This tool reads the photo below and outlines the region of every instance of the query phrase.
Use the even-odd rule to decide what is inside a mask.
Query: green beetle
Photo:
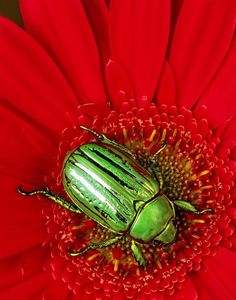
[[[131,246],[135,259],[140,265],[145,266],[146,261],[141,252],[139,245],[145,243],[149,243],[157,241],[167,244],[174,241],[176,233],[176,229],[173,221],[175,218],[175,205],[184,210],[199,214],[212,210],[208,209],[199,212],[190,202],[178,200],[172,201],[162,192],[163,184],[163,180],[160,172],[156,164],[157,157],[161,151],[165,148],[164,144],[150,159],[150,172],[142,167],[136,159],[135,155],[127,148],[111,140],[104,135],[96,132],[91,129],[81,126],[81,128],[92,133],[98,138],[98,142],[83,145],[73,150],[66,155],[62,170],[63,183],[65,191],[73,202],[73,204],[53,193],[49,189],[27,192],[18,187],[18,192],[24,195],[32,195],[41,194],[57,203],[67,209],[75,213],[84,213],[98,223],[114,233],[113,238],[90,245],[76,253],[69,253],[73,256],[80,255],[91,249],[102,248],[113,244],[117,242],[125,235],[131,239]]]

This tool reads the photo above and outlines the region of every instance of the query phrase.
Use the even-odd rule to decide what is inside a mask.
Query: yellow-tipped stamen
[[[158,258],[157,263],[158,267],[161,269],[162,269],[162,265],[159,259]]]
[[[84,226],[82,225],[76,225],[78,226],[73,226],[72,225],[71,230],[78,230],[82,228]]]
[[[161,143],[162,144],[166,143],[165,142],[167,130],[164,128],[162,132]]]
[[[178,140],[175,145],[175,148],[179,148],[180,144],[181,144],[181,140]]]
[[[117,272],[119,268],[120,260],[116,259],[113,260],[114,267],[114,271]]]
[[[127,132],[126,128],[123,128],[122,130],[125,142],[127,139]]]
[[[206,202],[207,204],[211,204],[215,202],[214,200],[207,200]]]
[[[201,191],[202,190],[212,189],[214,187],[211,185],[208,185],[200,187]]]
[[[173,137],[175,138],[177,134],[178,130],[177,132],[177,128],[175,128],[173,132]]]
[[[156,129],[154,129],[151,134],[149,138],[148,137],[148,141],[153,142],[153,140],[157,132]]]
[[[87,258],[88,261],[92,261],[93,260],[102,254],[98,253],[96,253]]]
[[[205,170],[201,172],[198,174],[198,177],[201,177],[205,175],[209,174],[210,170]]]
[[[201,158],[202,156],[201,152],[200,154],[198,154],[195,158],[195,160],[197,160]]]
[[[201,219],[194,219],[190,222],[194,223],[198,223],[203,224],[205,223],[205,220]]]
[[[197,239],[201,238],[197,235],[196,234],[192,234],[192,237],[196,239]]]

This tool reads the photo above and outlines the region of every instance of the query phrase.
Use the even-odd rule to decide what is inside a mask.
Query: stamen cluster
[[[115,293],[125,293],[127,298],[131,298],[141,291],[148,294],[154,292],[164,292],[168,294],[173,294],[175,289],[179,289],[188,272],[201,269],[205,256],[214,255],[219,243],[225,243],[233,232],[233,226],[229,226],[232,218],[227,210],[231,200],[231,194],[235,193],[233,181],[236,167],[231,165],[226,152],[231,146],[230,142],[222,145],[216,133],[209,129],[207,119],[207,110],[203,107],[195,113],[184,108],[151,105],[143,108],[136,107],[134,101],[123,103],[120,113],[113,111],[104,116],[100,114],[89,120],[87,126],[124,145],[136,154],[138,160],[144,167],[149,168],[149,159],[163,144],[167,145],[157,158],[157,165],[162,174],[164,181],[163,192],[172,200],[185,200],[196,206],[199,210],[211,208],[212,212],[198,215],[176,209],[175,225],[177,229],[176,239],[172,244],[166,245],[157,242],[141,245],[141,250],[148,262],[147,267],[141,268],[135,260],[130,249],[130,239],[125,236],[118,244],[96,250],[91,250],[80,256],[72,258],[67,254],[69,248],[77,251],[92,243],[101,241],[112,236],[111,232],[82,214],[75,215],[54,204],[49,204],[44,213],[47,220],[48,238],[45,244],[51,246],[51,255],[50,268],[54,277],[62,279],[74,293],[80,292],[83,284],[86,294],[95,293],[103,299]],[[81,130],[78,123],[63,132],[58,155],[57,166],[49,178],[45,178],[46,182],[54,192],[66,197],[61,180],[61,165],[66,154],[69,150],[95,139],[90,134]]]

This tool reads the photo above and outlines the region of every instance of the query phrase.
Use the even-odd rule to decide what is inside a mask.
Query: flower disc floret
[[[149,263],[145,268],[140,267],[134,258],[130,249],[130,240],[128,236],[124,236],[118,243],[111,246],[95,250],[90,250],[86,253],[77,257],[73,258],[68,255],[68,250],[78,251],[92,243],[99,242],[112,236],[112,232],[96,223],[84,214],[73,214],[54,204],[50,205],[45,213],[49,235],[48,242],[51,247],[51,270],[54,277],[60,276],[74,293],[81,291],[81,285],[87,286],[84,292],[101,294],[104,298],[123,290],[127,297],[132,297],[142,291],[147,294],[156,291],[172,294],[179,288],[189,272],[201,269],[205,256],[214,255],[219,244],[224,242],[233,232],[230,215],[226,210],[230,198],[224,194],[234,192],[235,169],[231,169],[227,155],[227,145],[222,145],[219,138],[208,126],[206,110],[204,106],[195,113],[187,109],[163,105],[158,107],[153,104],[139,108],[132,100],[122,104],[120,113],[112,111],[103,115],[99,114],[87,119],[80,116],[80,120],[86,120],[86,124],[79,122],[63,131],[57,159],[57,166],[46,180],[47,185],[55,192],[66,197],[62,184],[61,173],[61,167],[66,153],[83,144],[97,140],[91,134],[82,130],[79,125],[84,125],[98,132],[103,133],[120,144],[124,145],[134,153],[137,159],[148,170],[150,166],[150,157],[165,143],[166,147],[157,158],[157,166],[163,176],[164,182],[163,192],[167,195],[170,200],[182,200],[187,201],[194,205],[198,210],[211,209],[211,211],[200,215],[176,209],[176,217],[174,223],[177,229],[176,237],[173,243],[167,245],[159,242],[155,242],[140,245],[142,253]]]

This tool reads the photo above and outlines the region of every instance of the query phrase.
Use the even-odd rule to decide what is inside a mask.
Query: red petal
[[[98,52],[95,40],[85,12],[80,1],[74,0],[70,1],[70,4],[63,0],[44,0],[31,2],[33,0],[22,0],[21,5],[24,22],[27,30],[43,45],[56,61],[58,65],[65,75],[79,98],[81,102],[92,102],[94,101],[105,104],[105,96]]]
[[[72,299],[68,297],[70,293],[70,292],[67,285],[60,281],[52,281],[46,288],[42,293],[43,295],[43,299],[48,300],[59,299],[57,298],[64,299]],[[79,299],[78,297],[77,299]]]
[[[21,184],[20,180],[15,179],[5,176],[0,176],[2,189],[1,190],[1,195],[0,226],[1,235],[0,236],[1,242],[0,253],[0,257],[9,257],[25,250],[35,245],[44,243],[47,235],[45,224],[45,220],[42,215],[42,209],[44,205],[49,205],[48,201],[39,199],[36,197],[24,197],[18,194],[16,188]]]
[[[20,300],[32,299],[36,299],[37,294],[46,287],[48,283],[52,280],[50,274],[47,273],[42,271],[33,277],[28,279],[23,282],[21,282],[10,288],[1,291],[0,294],[0,299],[9,300],[15,299]]]
[[[45,225],[45,223],[36,221],[34,222],[24,223],[22,222],[18,224],[7,225],[1,226],[1,232],[0,243],[1,241],[0,257],[2,258],[11,256],[28,249],[36,245],[42,244],[45,240],[47,235]],[[24,218],[24,216],[21,217]]]
[[[236,137],[236,114],[234,114],[228,121],[227,123],[226,121],[226,128],[224,130],[223,135],[224,139],[235,139]]]
[[[125,71],[119,64],[113,61],[109,60],[106,67],[106,76],[108,89],[112,103],[112,108],[119,111],[119,110],[121,103],[116,102],[117,96],[121,91],[125,92],[126,96],[130,99],[135,97],[132,85],[127,73]]]
[[[65,111],[74,109],[77,101],[63,77],[60,71],[42,48],[22,30],[12,23],[5,19],[0,18],[0,37],[1,41],[0,54],[0,98],[8,100],[25,113],[28,117],[33,119],[40,124],[53,129],[58,134],[68,121],[66,116]]]
[[[222,61],[229,47],[233,35],[235,23],[235,10],[236,6],[234,0],[225,0],[227,1],[218,0],[214,1],[214,5],[211,1],[200,0],[198,1],[184,1],[180,15],[177,22],[172,44],[170,56],[170,63],[174,70],[177,87],[177,100],[178,104],[191,108],[204,90],[214,75]]]
[[[218,300],[226,299],[229,300],[234,300],[236,295],[235,292],[235,279],[233,283],[235,268],[236,254],[227,250],[221,248],[216,256],[209,259],[205,266],[208,266],[210,260],[211,260],[215,267],[216,272],[213,272],[209,267],[204,271],[200,271],[195,274],[191,273],[191,279],[194,283],[197,289],[198,294],[200,299],[213,300],[211,299]],[[224,275],[221,275],[222,271],[225,275],[224,270],[228,270],[229,272],[228,276],[224,280]],[[225,281],[231,276],[232,279],[225,286]]]
[[[100,106],[93,103],[89,103],[81,105],[78,107],[78,111],[79,115],[85,115],[91,118],[91,120],[97,115],[104,116],[110,112],[110,111],[106,106],[105,108]]]
[[[91,2],[90,2],[86,0],[82,0],[82,3],[84,7],[88,19],[94,34],[100,55],[101,59],[105,66],[110,56],[110,51],[109,30],[109,13],[108,8],[104,0],[96,0],[91,6]]]
[[[235,283],[236,273],[236,253],[225,248],[221,247],[218,252],[216,257],[207,260],[206,265],[208,268],[210,272],[212,272],[217,279],[220,283],[228,292],[232,297],[232,299],[236,299],[236,287]]]
[[[170,28],[169,41],[168,50],[167,56],[168,56],[170,49],[172,41],[172,40],[175,30],[176,23],[178,19],[179,15],[181,11],[184,0],[172,0],[171,3],[171,19]]]
[[[10,257],[1,261],[0,262],[0,268],[1,272],[0,274],[1,290],[7,289],[13,287],[17,284],[26,280],[38,273],[41,272],[43,266],[45,262],[48,257],[48,250],[40,245],[30,249],[15,256]]]
[[[112,59],[120,64],[128,73],[132,79],[137,97],[148,96],[148,99],[152,98],[159,78],[167,45],[169,29],[169,25],[170,5],[168,0],[164,1],[152,0],[148,1],[136,0],[129,1],[123,0],[116,0],[111,3],[111,33]]]
[[[3,174],[17,178],[23,182],[39,184],[50,169],[53,161],[53,158],[56,154],[57,139],[52,135],[50,130],[44,127],[32,118],[8,103],[2,101],[2,105],[6,104],[7,108],[0,106],[0,126],[1,130],[0,141],[1,146],[0,150],[0,154],[3,159],[2,159],[0,167],[0,174]]]
[[[0,151],[1,161],[0,168],[1,196],[2,198],[0,214],[0,224],[6,224],[19,226],[21,222],[25,224],[42,220],[41,210],[43,204],[36,200],[34,205],[31,197],[23,197],[17,194],[16,190],[21,184],[25,188],[32,188],[32,186],[39,188],[42,187],[43,179],[51,167],[52,158],[55,150],[52,144],[44,137],[44,131],[40,132],[41,127],[37,128],[30,124],[31,118],[20,118],[25,115],[13,111],[11,112],[0,106],[0,115],[1,113],[0,124],[1,129],[0,142],[1,146]],[[13,227],[12,231],[16,230]]]
[[[169,106],[174,105],[175,105],[176,89],[174,77],[172,69],[169,63],[167,62],[165,62],[161,75],[159,86],[157,92],[157,97],[156,95],[157,101],[157,103],[161,105],[161,104],[165,104]]]
[[[214,128],[219,125],[223,122],[229,117],[236,113],[236,77],[235,73],[236,67],[236,39],[235,37],[228,53],[216,75],[209,86],[206,91],[201,98],[198,104],[200,106],[205,104],[208,108],[208,118],[210,125]]]
[[[165,296],[165,300],[177,300],[184,299],[193,300],[197,300],[198,298],[198,294],[195,286],[191,280],[189,279],[187,279],[182,285],[180,289],[181,290],[176,291],[173,295],[169,296]]]

